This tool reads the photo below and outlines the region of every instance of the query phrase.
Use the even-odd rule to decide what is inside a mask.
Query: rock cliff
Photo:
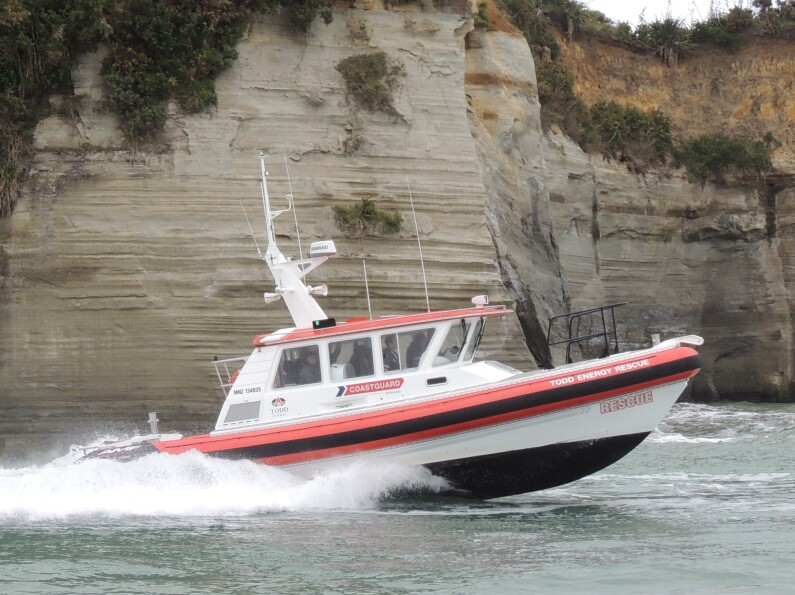
[[[374,8],[338,11],[329,27],[316,24],[312,35],[298,40],[272,18],[255,21],[239,47],[240,58],[216,83],[219,105],[209,113],[187,117],[174,107],[159,145],[129,152],[111,114],[103,112],[98,70],[102,52],[85,56],[74,74],[77,115],[48,117],[36,130],[37,155],[14,217],[0,224],[0,433],[6,437],[6,459],[35,451],[41,458],[94,434],[119,428],[114,419],[142,427],[147,411],[157,410],[165,428],[209,427],[220,403],[210,359],[246,354],[252,335],[290,324],[281,305],[264,306],[261,295],[271,284],[256,254],[240,202],[254,223],[259,219],[257,152],[266,151],[272,197],[288,194],[287,161],[304,246],[320,237],[336,239],[341,256],[318,271],[315,278],[330,285],[325,311],[342,317],[366,310],[361,260],[366,259],[374,315],[425,308],[425,300],[412,220],[397,237],[347,239],[333,226],[332,206],[370,197],[382,208],[410,215],[408,184],[415,204],[433,308],[462,306],[478,292],[514,306],[519,316],[491,329],[484,351],[523,369],[549,360],[544,336],[549,317],[571,309],[627,300],[619,332],[626,346],[649,345],[651,333],[705,335],[705,368],[693,390],[693,398],[793,399],[793,320],[795,293],[795,202],[785,180],[768,191],[692,186],[677,172],[640,176],[584,152],[564,137],[541,129],[533,59],[523,38],[506,27],[499,31],[472,30],[471,21],[449,13]],[[397,116],[357,109],[346,95],[336,63],[353,54],[382,51],[404,70],[394,97]],[[279,220],[282,246],[298,246],[292,222]],[[795,116],[782,107],[789,127]],[[581,74],[582,88],[594,86]]]

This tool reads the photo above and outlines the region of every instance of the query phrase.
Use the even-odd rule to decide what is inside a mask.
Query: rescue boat
[[[585,313],[567,314],[566,363],[554,368],[523,372],[495,361],[477,360],[478,347],[489,320],[514,314],[503,305],[490,305],[486,296],[474,296],[471,306],[459,309],[338,321],[326,315],[314,297],[327,295],[326,285],[309,286],[305,277],[337,253],[334,241],[314,242],[307,257],[292,260],[284,256],[275,243],[274,218],[292,208],[292,195],[285,210],[272,210],[267,187],[264,156],[260,153],[261,189],[268,243],[263,259],[275,281],[275,291],[264,295],[266,303],[283,300],[296,326],[254,336],[252,352],[247,356],[213,362],[225,399],[213,431],[203,435],[158,434],[156,414],[150,413],[150,434],[78,449],[83,458],[109,458],[125,460],[156,452],[177,455],[193,449],[214,456],[280,466],[302,476],[311,476],[329,467],[363,461],[387,461],[424,467],[446,480],[451,493],[487,499],[552,488],[600,471],[630,453],[663,420],[702,365],[696,347],[704,343],[700,337],[691,335],[665,340],[649,348],[619,353],[615,329],[615,304],[584,312],[601,314],[602,332],[573,337],[571,322]],[[571,349],[603,338],[605,347],[602,357],[572,362]],[[612,332],[607,328],[605,312],[612,315]]]

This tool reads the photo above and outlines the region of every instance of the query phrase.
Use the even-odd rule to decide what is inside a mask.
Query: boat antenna
[[[428,292],[427,281],[421,244],[415,209],[414,208],[410,185],[408,177],[406,175],[406,180],[410,201],[413,218],[418,244],[421,267],[423,279],[427,310],[430,313],[429,295]]]
[[[291,205],[293,209],[295,226],[298,243],[299,251],[299,257],[302,261],[303,259],[302,247],[300,235],[300,231],[297,219],[297,214],[294,205],[294,200],[289,171],[287,158],[285,153],[285,155],[283,155],[288,182],[289,193],[288,197]]]
[[[275,243],[275,236],[273,230],[272,218],[269,198],[266,181],[268,173],[265,169],[264,160],[264,152],[260,151],[261,180],[260,185],[263,204],[263,208],[266,221],[266,226],[269,242],[269,246]]]
[[[281,257],[281,255],[276,245],[273,220],[279,213],[272,213],[266,179],[269,173],[265,170],[264,157],[264,151],[260,151],[259,155],[260,159],[261,180],[260,184],[263,204],[263,208],[266,222],[266,229],[268,237],[268,245],[264,259],[268,263],[269,267],[278,263]],[[272,270],[277,287],[281,285],[281,269],[277,267]]]
[[[262,254],[257,242],[256,237],[254,233],[248,217],[247,215],[241,199],[240,205],[249,228],[257,250],[260,259],[262,259]]]
[[[364,277],[366,293],[368,309],[369,319],[373,320],[372,319],[372,314],[370,297],[366,265],[365,259],[362,259],[363,268],[364,272]]]

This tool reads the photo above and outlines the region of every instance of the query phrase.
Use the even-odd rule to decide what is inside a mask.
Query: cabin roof
[[[359,318],[353,318],[343,322],[337,322],[335,326],[318,329],[305,327],[284,329],[270,333],[256,335],[253,340],[254,347],[258,347],[318,339],[357,333],[392,329],[426,323],[433,323],[461,318],[484,317],[499,317],[504,316],[513,312],[502,305],[480,306],[452,310],[436,311],[403,315],[383,316],[375,319]]]

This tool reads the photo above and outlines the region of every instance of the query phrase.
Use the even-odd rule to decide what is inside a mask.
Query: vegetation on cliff
[[[384,52],[353,55],[339,62],[336,67],[343,77],[348,94],[353,97],[357,104],[372,111],[382,111],[394,115],[399,115],[392,102],[392,91],[397,83],[397,77],[404,72],[402,67],[390,64]]]
[[[11,213],[31,148],[32,132],[40,117],[53,111],[47,99],[58,92],[71,97],[71,71],[78,55],[102,43],[109,49],[102,68],[107,106],[119,116],[121,126],[132,146],[156,136],[166,121],[166,101],[174,98],[185,112],[197,112],[216,103],[214,78],[237,58],[235,47],[253,13],[279,10],[298,33],[306,33],[319,15],[326,24],[331,21],[332,0],[5,0],[0,6],[0,218]],[[643,22],[634,30],[625,23],[615,24],[576,0],[503,0],[506,10],[525,35],[536,57],[543,126],[557,125],[585,148],[624,161],[640,171],[649,164],[665,163],[674,155],[665,115],[655,112],[646,114],[614,104],[587,106],[574,94],[572,77],[558,58],[561,51],[555,27],[569,43],[578,35],[595,35],[637,51],[653,52],[671,67],[690,52],[704,45],[734,46],[751,36],[784,37],[795,32],[795,0],[752,0],[753,9],[739,5],[722,12],[713,10],[705,21],[688,26],[670,17],[650,23]],[[390,93],[397,73],[382,54],[353,57],[338,66],[352,97],[365,108],[395,113]],[[434,0],[435,7],[461,9],[459,0]],[[475,20],[482,26],[489,25],[485,3],[481,3]],[[60,102],[59,107],[71,115],[80,109],[75,100]],[[745,138],[745,143],[769,152],[774,145]],[[390,0],[389,4],[405,4],[416,0]]]
[[[403,217],[398,213],[391,213],[380,210],[372,199],[362,198],[360,201],[349,206],[336,205],[332,207],[335,223],[340,230],[351,236],[361,237],[370,236],[380,236],[393,233],[397,233],[402,229]]]
[[[67,3],[57,0],[10,0],[0,5],[0,217],[8,215],[13,207],[26,155],[29,154],[32,131],[41,113],[49,109],[45,99],[50,93],[67,90],[70,85],[70,70],[79,51],[89,48],[104,30],[101,8],[87,0]]]
[[[772,168],[771,152],[779,143],[771,133],[767,133],[762,140],[757,141],[744,137],[732,137],[721,134],[708,134],[689,140],[674,150],[674,166],[685,167],[691,180],[702,183],[709,181],[723,182],[728,173],[746,174],[754,173],[758,176]]]
[[[515,25],[522,31],[535,57],[542,126],[546,131],[555,125],[589,152],[597,152],[626,164],[633,171],[644,172],[650,166],[672,163],[677,167],[685,166],[691,179],[700,182],[725,182],[727,172],[763,174],[772,168],[771,153],[778,144],[770,134],[760,140],[744,137],[727,137],[719,134],[700,137],[696,139],[673,139],[670,119],[657,109],[645,113],[613,102],[601,101],[588,107],[574,90],[574,77],[561,59],[560,35],[569,43],[578,35],[589,35],[621,45],[633,51],[654,54],[674,70],[679,61],[704,45],[734,47],[744,39],[743,35],[774,36],[795,32],[795,0],[778,0],[774,8],[772,0],[754,0],[756,12],[739,4],[723,12],[713,9],[707,19],[688,27],[679,19],[668,16],[652,22],[642,21],[634,30],[626,23],[613,24],[602,13],[590,10],[576,0],[503,0],[503,4]]]

